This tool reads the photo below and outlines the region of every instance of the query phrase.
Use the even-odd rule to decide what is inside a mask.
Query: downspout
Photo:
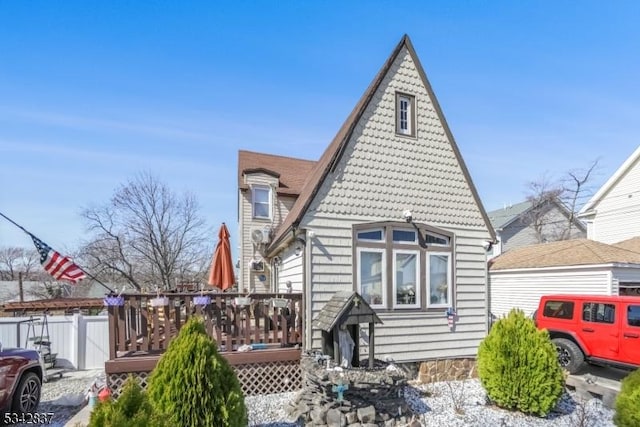
[[[303,274],[303,287],[304,295],[305,317],[305,350],[311,350],[312,346],[312,294],[311,267],[312,239],[305,236],[306,243],[304,247]]]
[[[488,259],[488,255],[487,251],[484,251],[484,256],[485,260],[484,264],[485,284],[486,282],[485,294],[485,298],[487,311],[486,328],[486,334],[490,329],[492,323],[491,304],[490,280],[488,271],[489,271]]]

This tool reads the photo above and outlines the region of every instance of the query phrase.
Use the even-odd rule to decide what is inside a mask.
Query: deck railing
[[[110,359],[139,355],[159,354],[165,351],[171,341],[189,318],[195,315],[200,316],[204,319],[206,331],[218,344],[220,351],[225,352],[237,351],[243,345],[253,345],[257,348],[274,348],[289,347],[302,344],[303,330],[302,294],[275,294],[267,293],[253,294],[249,296],[232,293],[208,293],[166,293],[160,298],[155,294],[122,294],[121,305],[111,305],[107,306],[109,318]],[[196,304],[197,298],[204,295],[211,298],[210,303],[206,305]]]

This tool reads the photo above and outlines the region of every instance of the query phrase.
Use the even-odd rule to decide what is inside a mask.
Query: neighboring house
[[[630,250],[587,239],[570,240],[539,244],[510,250],[489,262],[490,309],[492,314],[499,317],[505,315],[513,308],[521,308],[528,316],[536,309],[541,296],[547,294],[576,294],[629,295],[636,294],[640,285],[640,253]]]
[[[306,348],[321,349],[321,330],[312,329],[312,320],[336,292],[355,290],[370,304],[384,324],[376,325],[375,352],[377,357],[390,357],[398,361],[415,361],[436,358],[475,356],[480,342],[486,335],[488,309],[486,248],[495,236],[465,164],[409,38],[405,36],[396,47],[317,163],[304,166],[312,166],[297,198],[290,196],[284,203],[273,186],[269,209],[283,205],[284,220],[278,225],[279,217],[264,223],[276,228],[263,247],[258,247],[265,261],[265,280],[273,280],[272,288],[284,292],[289,288],[303,290]],[[247,190],[241,190],[240,216],[243,246],[256,224],[250,218]],[[274,182],[285,177],[281,168],[260,166],[266,170],[252,174]],[[452,330],[448,327],[446,312],[450,307],[457,311],[456,327]],[[243,247],[241,265],[249,265],[251,248]],[[252,175],[240,164],[238,172],[248,180]]]
[[[579,212],[579,217],[587,223],[587,238],[594,240],[611,244],[640,235],[640,145],[634,152],[598,191],[592,197]]]
[[[562,202],[556,199],[549,199],[537,205],[530,201],[526,201],[488,212],[488,216],[497,235],[497,242],[493,245],[488,254],[490,258],[497,256],[511,249],[552,241],[565,240],[586,237],[586,225],[576,218],[573,219],[570,234],[568,225],[571,212]]]
[[[271,265],[273,261],[264,259],[264,250],[270,242],[277,227],[282,223],[296,201],[306,179],[315,165],[315,161],[296,159],[288,157],[264,154],[240,150],[238,157],[238,185],[239,191],[238,204],[240,239],[240,255],[238,289],[243,292],[269,292],[275,279],[270,274],[275,272]],[[293,277],[295,291],[302,292],[302,283],[300,277]]]

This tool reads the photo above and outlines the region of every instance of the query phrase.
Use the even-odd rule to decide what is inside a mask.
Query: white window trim
[[[271,219],[272,215],[272,187],[265,185],[255,185],[251,187],[252,195],[252,202],[251,206],[252,210],[252,218],[257,219]],[[255,210],[256,202],[256,190],[266,190],[268,193],[268,216],[260,216],[256,215],[256,208]],[[258,203],[263,203],[262,201]]]
[[[416,230],[415,229],[403,228],[392,228],[391,231],[391,236],[392,244],[396,245],[397,244],[413,244],[418,243],[418,234]],[[414,238],[412,241],[408,240],[394,240],[393,235],[394,230],[395,231],[407,232],[411,232],[414,234]]]
[[[421,308],[421,290],[422,284],[420,281],[420,268],[421,264],[420,259],[420,251],[416,250],[397,249],[393,249],[392,261],[393,267],[392,275],[393,303],[392,307],[395,309],[410,309]],[[397,259],[396,254],[412,254],[416,255],[416,270],[415,285],[416,293],[415,298],[416,304],[398,304],[397,299],[397,282],[396,267]]]
[[[382,295],[382,304],[377,304],[369,303],[370,307],[373,308],[385,309],[387,300],[386,267],[386,250],[383,248],[357,247],[357,285],[358,293],[362,296],[361,268],[362,268],[361,255],[362,252],[373,252],[381,254],[381,273]]]
[[[452,306],[453,297],[452,292],[453,285],[452,280],[452,252],[427,252],[425,280],[427,296],[427,308],[447,308]],[[437,304],[431,303],[431,285],[430,281],[431,277],[430,272],[431,256],[434,255],[447,256],[447,303],[443,304]]]
[[[396,133],[399,135],[413,137],[416,135],[415,128],[415,96],[403,93],[397,92],[396,95]],[[401,129],[401,105],[402,101],[407,101],[407,116],[406,120],[407,124],[407,129]]]

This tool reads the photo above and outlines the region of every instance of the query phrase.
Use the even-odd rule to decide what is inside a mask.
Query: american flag
[[[40,261],[46,272],[57,280],[66,281],[75,284],[86,277],[86,275],[83,270],[72,261],[69,257],[63,256],[36,237],[32,235],[30,235],[40,256]]]

